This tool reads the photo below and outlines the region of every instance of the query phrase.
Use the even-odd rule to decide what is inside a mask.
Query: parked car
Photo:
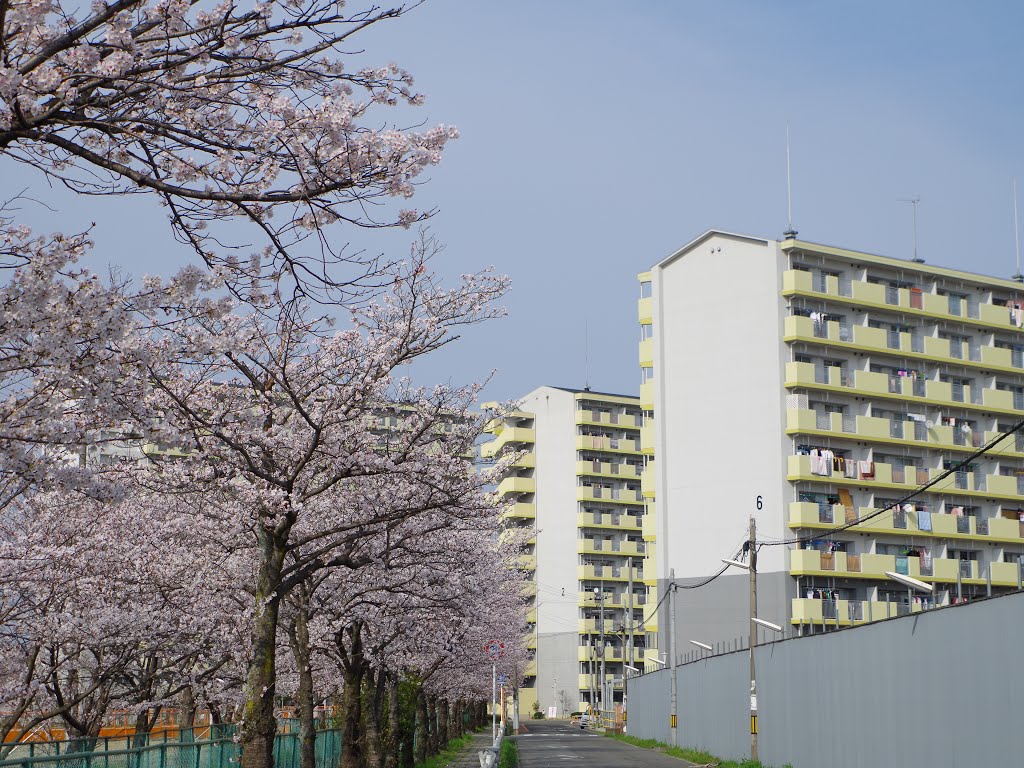
[[[582,714],[579,720],[579,725],[581,729],[586,729],[590,725],[591,717],[589,714]]]

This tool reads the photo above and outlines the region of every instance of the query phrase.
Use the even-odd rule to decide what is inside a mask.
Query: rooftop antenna
[[[1013,178],[1014,221],[1015,248],[1016,260],[1016,272],[1011,278],[1018,282],[1024,282],[1024,275],[1021,270],[1020,241],[1019,231],[1018,208],[1017,179]]]
[[[792,206],[792,194],[791,161],[790,142],[789,125],[787,120],[786,127],[786,158],[787,180],[787,228],[782,235],[786,239],[796,238],[797,232],[793,227]]]
[[[901,199],[898,201],[911,203],[912,207],[913,227],[913,258],[910,260],[914,263],[924,263],[924,260],[918,257],[917,246],[917,207],[921,199],[918,194],[909,198]]]
[[[590,369],[589,366],[589,336],[588,319],[586,316],[584,320],[585,350],[585,380],[584,391],[590,391],[589,380]]]

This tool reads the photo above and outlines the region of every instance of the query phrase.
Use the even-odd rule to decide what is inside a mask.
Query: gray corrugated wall
[[[926,766],[930,768],[1024,765],[1024,594],[1018,594],[922,613],[843,631],[763,645],[757,648],[761,761],[767,765],[800,768],[882,768],[886,766]],[[741,651],[678,667],[680,745],[705,748],[719,757],[737,759],[749,755],[748,654]],[[669,672],[663,671],[630,680],[629,733],[669,742]]]

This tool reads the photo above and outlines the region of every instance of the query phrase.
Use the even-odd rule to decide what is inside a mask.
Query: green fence
[[[19,747],[21,753],[11,759],[0,761],[0,768],[234,768],[239,764],[240,747],[233,737],[234,733],[217,733],[215,738],[193,739],[191,733],[185,731],[179,737],[167,739],[138,748],[111,749],[111,738],[90,752],[77,751],[58,753],[63,743],[65,751],[72,742],[59,742],[50,752],[45,742]],[[325,729],[316,731],[316,768],[337,768],[341,753],[340,729]],[[275,738],[274,751],[275,768],[299,768],[299,733],[278,733]],[[27,746],[31,754],[23,755]]]

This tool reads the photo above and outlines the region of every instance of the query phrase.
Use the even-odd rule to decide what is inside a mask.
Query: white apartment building
[[[709,230],[641,275],[641,403],[657,460],[654,490],[659,583],[674,567],[677,578],[690,583],[716,573],[746,538],[750,514],[758,521],[759,616],[799,632],[819,632],[1019,588],[1024,545],[1024,441],[1019,434],[945,478],[943,473],[1024,419],[1024,286],[1014,281],[801,241],[793,237],[776,241]],[[748,628],[748,574],[734,569],[703,589],[678,591],[681,639],[728,644],[746,635]],[[933,592],[912,593],[885,572],[907,575],[931,585]],[[938,477],[943,480],[885,514],[872,515]]]
[[[652,653],[657,627],[650,612],[654,590],[647,578],[653,569],[644,537],[645,507],[640,485],[645,462],[639,444],[641,414],[636,397],[544,386],[520,398],[515,411],[496,417],[488,428],[495,438],[481,447],[484,459],[514,452],[520,456],[498,486],[498,492],[511,503],[505,515],[506,525],[531,527],[537,532],[523,556],[523,566],[530,572],[533,600],[529,646],[535,653],[519,690],[521,712],[529,712],[535,700],[544,711],[553,706],[562,714],[603,702],[605,710],[622,701],[625,665],[642,667],[647,653]]]

